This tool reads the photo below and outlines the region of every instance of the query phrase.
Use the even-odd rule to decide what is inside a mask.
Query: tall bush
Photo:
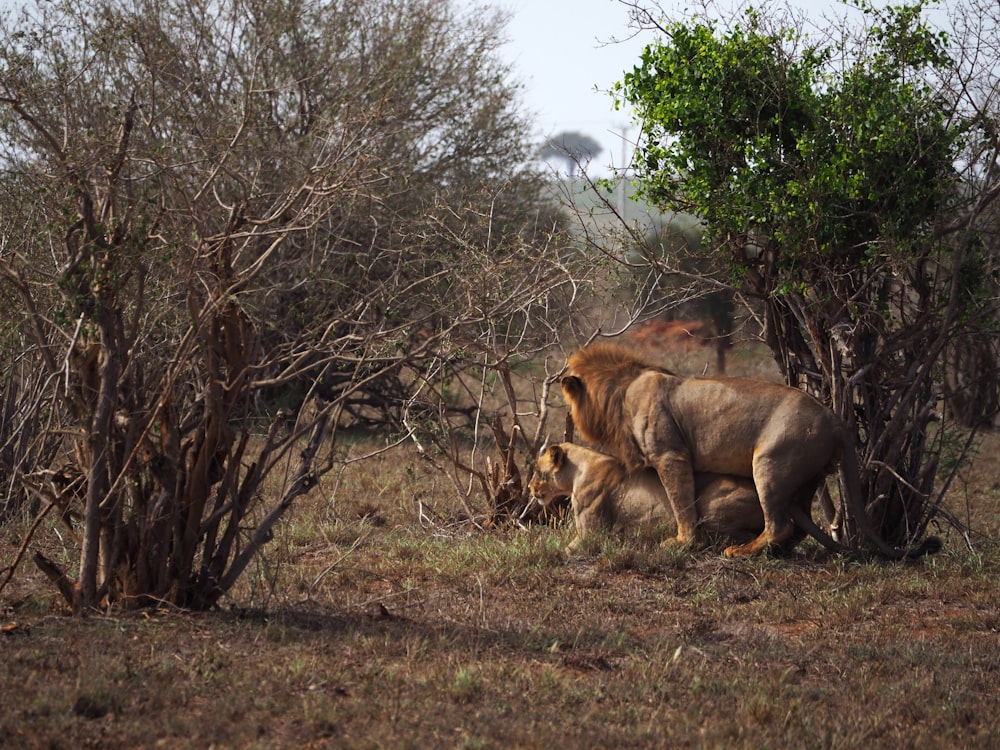
[[[663,38],[649,46],[616,90],[621,100],[634,106],[643,132],[635,167],[641,194],[660,207],[691,212],[705,219],[707,249],[726,262],[735,286],[764,310],[765,337],[788,383],[807,389],[831,406],[857,433],[870,512],[888,540],[902,545],[922,535],[938,504],[956,455],[955,428],[967,421],[952,408],[941,408],[942,378],[951,346],[967,337],[990,278],[980,273],[983,239],[977,217],[992,199],[991,191],[968,194],[963,159],[977,135],[976,118],[968,115],[945,83],[957,68],[946,36],[924,21],[921,4],[878,9],[861,2],[866,23],[851,46],[813,40],[799,32],[770,22],[763,12],[748,11],[729,24],[704,18],[659,26]],[[831,508],[832,525],[850,539],[849,518]]]
[[[210,607],[231,588],[292,504],[337,463],[336,434],[347,418],[406,402],[442,361],[455,368],[499,324],[516,340],[568,278],[556,241],[559,215],[541,198],[539,178],[522,166],[531,150],[508,71],[495,55],[504,28],[502,15],[462,13],[448,0],[305,1],[299,0],[101,0],[88,6],[57,0],[7,15],[0,27],[0,211],[4,235],[0,271],[9,294],[23,301],[13,324],[24,334],[33,366],[46,375],[44,433],[66,440],[57,467],[73,481],[47,495],[48,503],[80,518],[79,566],[35,557],[77,612],[105,603]]]

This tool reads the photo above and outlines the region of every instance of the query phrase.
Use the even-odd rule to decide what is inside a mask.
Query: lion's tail
[[[809,513],[797,504],[793,504],[789,509],[789,514],[794,524],[814,538],[826,549],[836,554],[848,554],[853,551],[837,542],[815,522]]]
[[[801,507],[793,504],[788,511],[794,524],[811,536],[830,552],[836,554],[857,556],[857,552],[837,541],[820,526],[816,523],[809,513]],[[914,559],[938,552],[942,545],[941,540],[935,536],[929,536],[916,548],[909,550],[897,550],[899,556],[892,559]]]

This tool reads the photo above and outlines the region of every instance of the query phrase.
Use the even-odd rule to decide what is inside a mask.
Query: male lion
[[[623,461],[629,472],[650,465],[659,476],[677,523],[677,543],[695,542],[698,519],[694,475],[699,471],[753,478],[763,515],[763,530],[749,543],[727,547],[726,557],[748,556],[791,539],[796,530],[789,510],[797,498],[811,497],[839,460],[849,489],[847,503],[861,530],[881,554],[894,559],[937,550],[941,542],[930,537],[917,552],[899,550],[886,543],[873,528],[863,505],[854,441],[838,417],[812,397],[793,387],[740,378],[710,377],[683,378],[644,360],[638,353],[619,345],[599,342],[580,349],[569,358],[568,373],[560,382],[576,426],[586,441],[601,445]]]
[[[545,507],[559,497],[570,497],[578,536],[568,546],[570,553],[578,547],[592,530],[632,530],[642,527],[662,527],[668,531],[676,530],[676,521],[670,509],[662,483],[654,470],[646,467],[630,473],[617,458],[580,445],[566,442],[549,446],[537,460],[529,487],[530,495]],[[765,526],[760,503],[751,479],[696,471],[694,475],[696,504],[700,531],[730,540],[747,541],[758,536]],[[842,552],[842,548],[813,522],[810,513],[812,495],[803,493],[794,498],[788,510],[796,525],[795,533],[780,546],[782,550],[790,550],[808,533],[831,551]]]

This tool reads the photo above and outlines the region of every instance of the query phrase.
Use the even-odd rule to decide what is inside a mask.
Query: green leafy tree
[[[946,37],[923,22],[920,4],[879,10],[861,3],[868,24],[853,49],[814,43],[792,30],[770,28],[762,14],[750,10],[729,26],[703,19],[660,27],[664,37],[644,50],[641,61],[616,89],[621,100],[634,106],[643,131],[635,168],[641,194],[660,207],[694,213],[705,220],[708,246],[727,261],[733,282],[763,308],[766,339],[788,382],[810,391],[827,403],[857,432],[871,514],[887,539],[902,545],[922,534],[948,482],[937,483],[942,463],[951,456],[954,421],[939,409],[941,371],[949,344],[963,335],[985,279],[973,272],[980,256],[974,231],[953,232],[955,215],[967,210],[956,165],[974,127],[940,85],[952,67]],[[835,530],[852,539],[849,519],[827,506]]]

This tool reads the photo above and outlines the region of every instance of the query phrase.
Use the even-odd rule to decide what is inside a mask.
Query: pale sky
[[[515,65],[517,78],[524,83],[524,106],[535,115],[539,140],[566,131],[582,132],[601,142],[605,151],[596,158],[592,167],[603,173],[602,165],[622,166],[622,131],[631,123],[627,112],[614,112],[609,89],[635,65],[644,46],[654,39],[651,34],[631,39],[627,9],[615,0],[485,0],[495,6],[512,12],[507,34],[511,40],[502,50],[504,58]]]
[[[473,8],[489,5],[509,11],[512,15],[506,32],[510,41],[500,49],[504,59],[514,65],[516,78],[524,84],[523,106],[535,118],[538,142],[564,131],[580,131],[599,141],[605,148],[588,170],[597,176],[608,174],[608,166],[621,167],[631,154],[631,145],[637,134],[628,112],[614,111],[609,89],[635,66],[644,46],[657,38],[651,31],[635,37],[629,26],[628,9],[617,0],[456,0],[456,4]],[[807,13],[810,21],[822,26],[825,18],[843,17],[848,7],[840,0],[763,0],[758,6],[786,3]],[[702,0],[659,0],[663,9],[677,8],[672,20],[680,20],[700,5]],[[723,5],[743,6],[755,0],[716,0]],[[0,8],[18,7],[23,0],[0,0]]]
[[[616,0],[459,0],[473,6],[488,4],[513,13],[507,31],[511,41],[500,50],[505,60],[514,64],[517,78],[526,86],[523,95],[526,110],[535,116],[538,141],[565,131],[583,132],[602,143],[605,151],[595,158],[588,171],[598,176],[607,175],[607,165],[623,166],[623,131],[628,158],[637,133],[627,112],[613,110],[613,101],[608,90],[638,63],[642,48],[656,38],[651,31],[635,37],[630,27],[627,8]],[[852,12],[839,0],[788,0],[787,5],[808,14],[810,25],[815,23],[820,31],[830,18],[840,18]],[[698,0],[661,0],[662,8],[678,7],[675,20],[681,20],[699,5]],[[746,5],[735,0],[734,6]]]

